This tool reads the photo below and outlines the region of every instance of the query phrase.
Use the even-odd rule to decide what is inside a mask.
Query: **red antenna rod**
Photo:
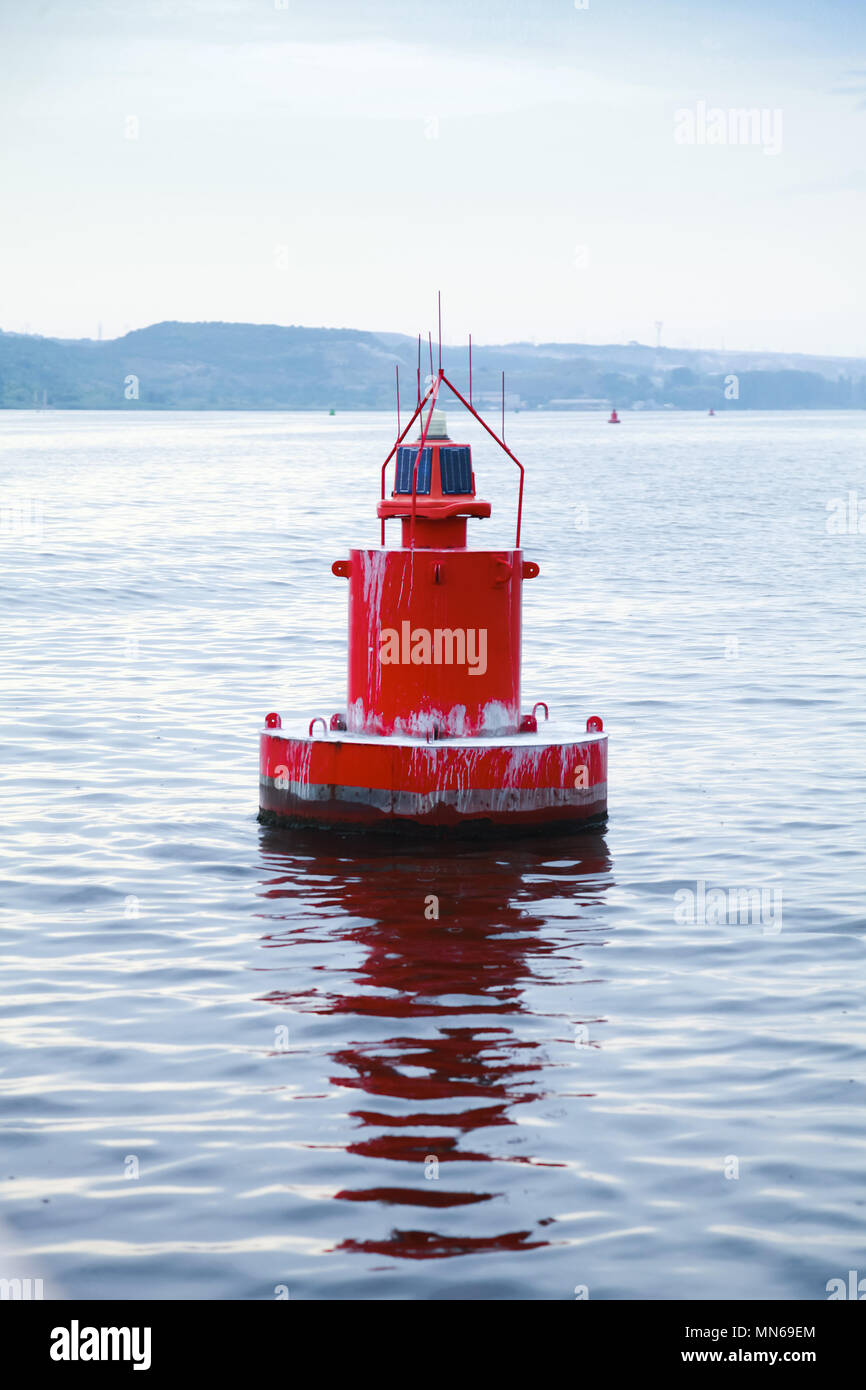
[[[469,400],[471,406],[472,400],[472,338],[470,332],[469,337]]]
[[[417,377],[417,402],[420,408],[421,399],[420,382],[421,347],[421,335],[419,332],[418,339],[418,354]]]
[[[503,369],[502,374],[502,420],[501,437],[504,442],[505,435],[505,374]]]
[[[428,332],[428,338],[430,362],[430,372],[431,378],[434,374],[432,346],[432,333]]]
[[[443,380],[443,375],[441,371],[436,377],[430,392],[430,409],[423,425],[414,465],[413,474],[411,517],[410,530],[410,549],[415,550],[415,536],[417,501],[417,478],[419,465],[426,442],[438,393]]]
[[[438,338],[439,342],[438,359],[438,365],[441,373],[442,367],[442,325],[441,302],[441,289],[438,293]]]
[[[423,407],[433,390],[432,384],[418,404],[409,421],[398,437],[388,454],[381,468],[381,498],[385,498],[385,476],[388,465],[395,454],[397,449],[411,429],[415,421],[421,413]],[[381,525],[381,544],[385,545],[385,522],[383,517]]]
[[[397,423],[398,437],[401,431],[400,426],[400,398],[399,375],[399,365],[395,363],[396,383],[396,394],[397,416]]]
[[[520,548],[524,478],[524,467],[499,436],[490,428],[479,414],[462,395],[449,379],[443,375],[441,380],[451,391],[454,396],[467,408],[478,422],[512,460],[520,470],[520,480],[518,498],[517,523],[515,548]]]

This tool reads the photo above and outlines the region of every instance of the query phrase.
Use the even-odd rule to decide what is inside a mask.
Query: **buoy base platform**
[[[270,824],[476,834],[491,830],[524,833],[556,828],[597,829],[605,823],[607,810],[607,735],[593,730],[575,739],[552,740],[546,731],[487,739],[357,735],[338,730],[322,734],[288,734],[271,714],[260,738],[260,822]]]

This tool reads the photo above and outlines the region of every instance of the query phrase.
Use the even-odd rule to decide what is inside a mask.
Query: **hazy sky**
[[[416,332],[433,324],[436,288],[443,289],[446,339],[507,340],[654,341],[657,319],[666,344],[866,354],[866,0],[589,1],[586,9],[564,0],[110,0],[0,0],[2,152],[0,156],[0,328],[64,336],[107,336],[165,319],[296,323]],[[763,134],[746,144],[726,113],[741,107],[764,112]]]

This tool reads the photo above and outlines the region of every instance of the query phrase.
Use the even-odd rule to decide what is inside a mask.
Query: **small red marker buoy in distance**
[[[710,416],[715,416],[715,412],[714,408],[711,407],[708,412],[709,417]]]
[[[607,812],[607,736],[597,715],[588,717],[585,732],[554,733],[544,701],[521,714],[522,584],[539,576],[539,564],[524,559],[520,544],[524,466],[444,374],[441,364],[422,398],[419,382],[417,407],[381,467],[380,547],[355,548],[331,565],[332,573],[348,583],[348,687],[345,707],[331,717],[269,714],[260,736],[260,821],[269,824],[405,832],[421,828],[442,834],[598,828]],[[474,550],[467,545],[467,523],[489,517],[492,504],[477,497],[470,445],[451,438],[437,400],[446,387],[520,470],[514,547]],[[399,522],[401,544],[385,546],[385,525]],[[386,474],[393,459],[392,488],[386,497]]]
[[[608,423],[612,424],[616,424],[620,423],[620,419],[617,412],[614,407],[611,412]]]

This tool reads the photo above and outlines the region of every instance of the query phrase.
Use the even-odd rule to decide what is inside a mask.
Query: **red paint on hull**
[[[348,730],[353,733],[468,736],[484,733],[516,734],[520,715],[520,669],[523,560],[521,551],[353,549],[349,561],[349,629]],[[398,661],[383,660],[383,636],[392,632]],[[419,638],[429,643],[427,652],[420,650]]]
[[[289,737],[268,728],[260,737],[260,814],[264,820],[346,827],[412,825],[422,829],[475,831],[488,827],[520,829],[599,825],[607,810],[607,737],[593,733],[578,741],[546,742],[527,736],[501,742],[446,740],[427,743],[415,740]]]

